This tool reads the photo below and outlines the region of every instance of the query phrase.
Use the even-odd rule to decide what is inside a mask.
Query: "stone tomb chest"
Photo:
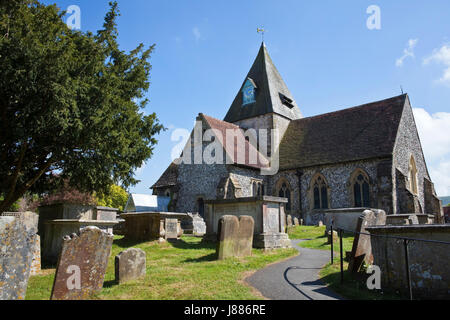
[[[125,220],[125,238],[134,241],[149,241],[158,240],[162,241],[172,239],[176,239],[180,238],[183,232],[181,228],[181,220],[187,216],[186,214],[178,213],[145,212],[134,212],[132,213],[125,213],[120,216]]]
[[[221,217],[227,215],[233,215],[238,217],[243,216],[251,216],[254,220],[254,237],[253,246],[257,248],[271,249],[276,248],[283,248],[290,247],[290,241],[286,232],[286,224],[285,226],[286,217],[284,207],[288,200],[284,198],[265,196],[256,197],[205,201],[206,206],[206,219],[207,231],[206,238],[209,240],[217,240],[218,224]]]

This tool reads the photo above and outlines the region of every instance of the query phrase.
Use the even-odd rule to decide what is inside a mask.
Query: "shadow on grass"
[[[191,243],[193,242],[186,242],[185,240],[181,239],[179,240],[169,240],[168,242],[174,247],[179,249],[192,250],[216,249],[216,244],[212,242],[203,241],[199,242]]]
[[[103,285],[103,288],[111,288],[120,284],[115,280],[108,280],[110,281],[105,281]]]
[[[120,248],[125,249],[130,248],[143,243],[145,243],[148,241],[138,241],[130,240],[123,238],[119,239],[115,239],[113,243],[116,245]]]
[[[217,254],[215,253],[214,253],[198,258],[192,259],[188,259],[184,260],[184,262],[189,263],[209,262],[210,262],[218,260],[217,259]]]

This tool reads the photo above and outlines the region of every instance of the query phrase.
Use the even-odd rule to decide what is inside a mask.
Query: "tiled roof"
[[[173,186],[177,185],[178,173],[178,166],[174,161],[166,170],[159,179],[151,188],[161,188],[166,187]]]
[[[229,158],[233,160],[235,164],[258,169],[268,167],[268,161],[265,160],[266,158],[262,156],[256,148],[250,143],[245,138],[243,130],[239,127],[233,124],[210,117],[200,113],[200,117],[203,117],[206,122],[211,129],[216,130],[220,133],[218,139],[221,144],[224,148]],[[239,161],[242,160],[238,156],[238,146],[237,139],[234,139],[234,143],[229,148],[227,145],[227,130],[230,130],[231,132],[235,132],[237,136],[241,141],[245,141],[245,161]],[[251,155],[256,155],[256,162],[251,157]],[[226,160],[224,158],[224,163]]]
[[[408,96],[406,94],[400,96],[352,108],[308,118],[299,119],[291,122],[280,145],[280,169],[290,169],[344,162],[388,156],[392,155],[399,125]]]

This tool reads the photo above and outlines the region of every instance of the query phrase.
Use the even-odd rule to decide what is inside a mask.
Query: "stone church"
[[[269,151],[268,158],[275,152],[279,159],[279,170],[273,175],[261,174],[262,163],[253,164],[248,161],[237,162],[233,155],[231,163],[197,164],[174,161],[152,187],[154,195],[171,196],[170,210],[177,212],[198,212],[203,216],[205,212],[205,202],[213,200],[247,198],[265,195],[286,198],[285,212],[300,218],[307,224],[315,224],[322,219],[324,210],[344,208],[376,208],[385,210],[387,214],[416,213],[440,214],[441,204],[436,195],[424,157],[409,98],[407,94],[338,111],[307,118],[303,116],[296,102],[272,61],[263,42],[255,61],[223,121],[201,114],[197,118],[203,129],[212,129],[218,132],[255,129],[277,130],[279,139],[272,140],[270,136],[266,137]],[[246,151],[259,146],[246,137]],[[223,152],[228,153],[224,138],[218,140],[223,146]],[[208,145],[202,142],[202,149]]]

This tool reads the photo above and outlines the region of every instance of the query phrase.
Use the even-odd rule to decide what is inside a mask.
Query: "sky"
[[[171,162],[173,148],[181,141],[172,141],[172,134],[178,129],[192,130],[197,114],[202,113],[223,120],[258,52],[262,38],[256,31],[262,27],[266,30],[265,42],[271,56],[305,117],[313,116],[396,96],[403,91],[409,94],[430,174],[439,196],[450,196],[450,0],[421,1],[415,0],[348,0],[344,1],[256,0],[225,1],[211,0],[118,0],[121,16],[118,20],[119,42],[122,50],[133,50],[140,42],[147,46],[157,44],[152,56],[151,85],[147,95],[150,101],[144,112],[155,113],[168,130],[158,136],[159,142],[151,159],[137,171],[137,178],[142,182],[129,190],[135,193],[152,193],[149,189]],[[73,4],[80,8],[80,30],[96,32],[101,27],[109,5],[107,0],[60,0],[41,2],[54,3],[65,10]]]

